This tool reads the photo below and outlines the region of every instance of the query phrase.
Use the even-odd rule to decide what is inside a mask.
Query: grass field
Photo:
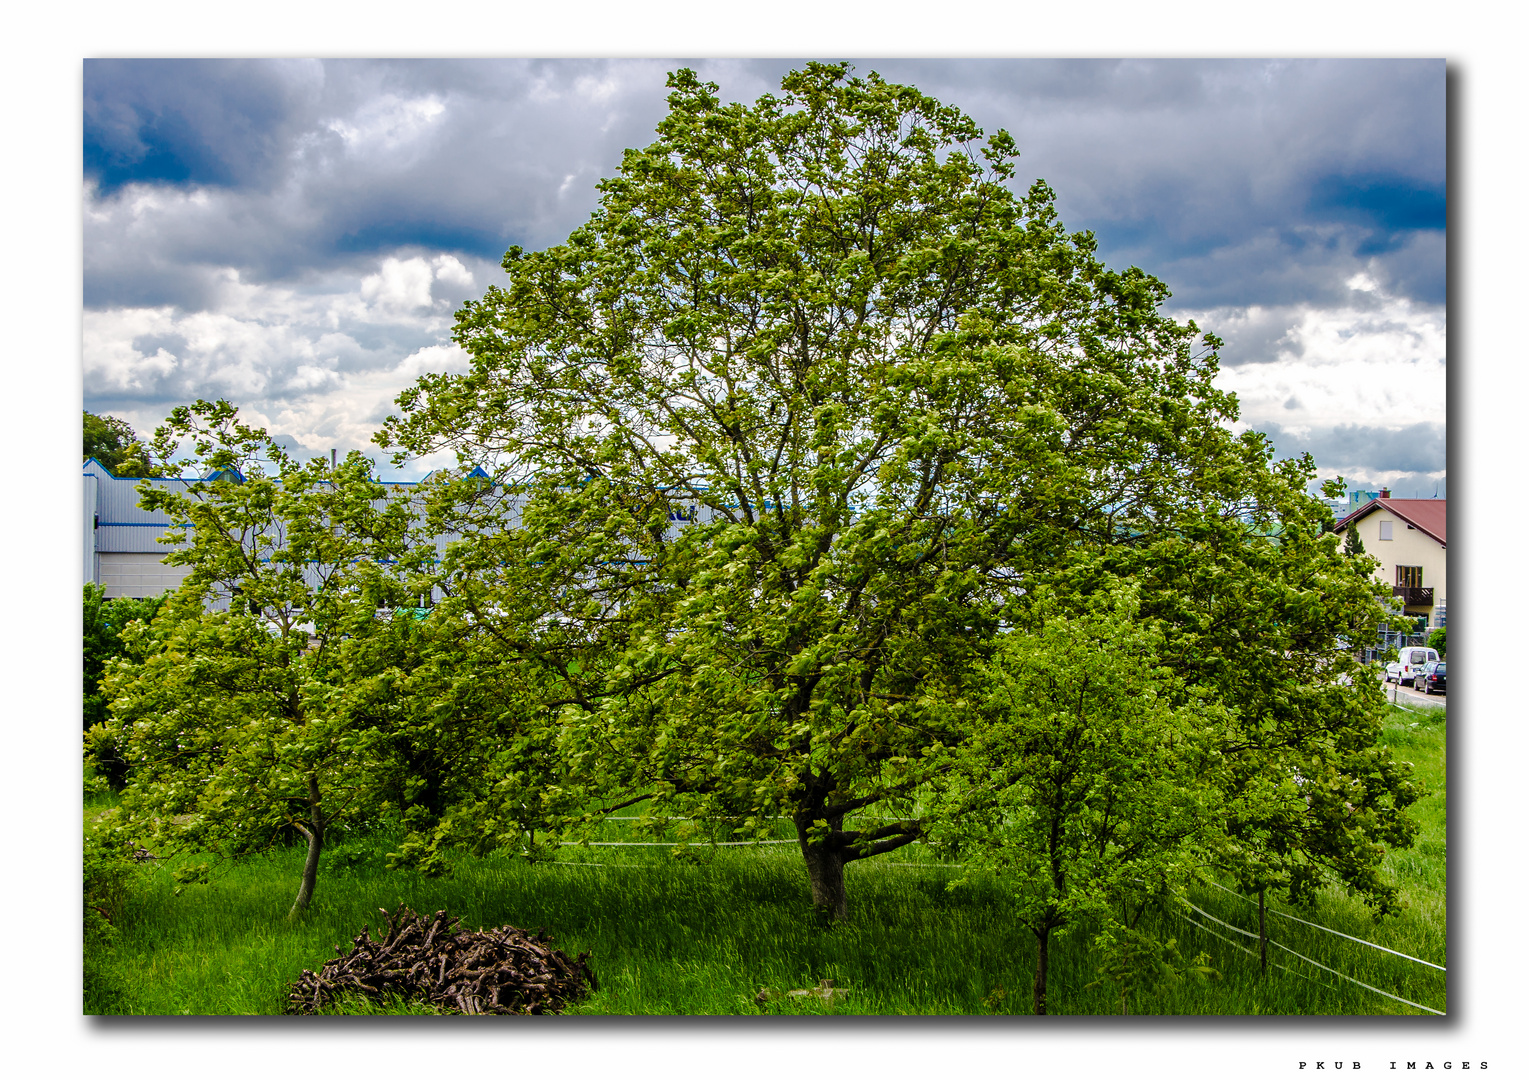
[[[84,1011],[91,1014],[263,1014],[281,1012],[287,986],[305,968],[317,968],[366,924],[378,927],[381,907],[409,906],[425,914],[444,908],[468,926],[546,927],[566,952],[588,951],[601,988],[569,1012],[588,1014],[1026,1014],[1035,952],[1034,939],[1009,917],[1003,894],[990,884],[948,890],[960,869],[935,862],[918,846],[846,867],[851,909],[847,923],[828,929],[815,923],[799,855],[791,846],[703,849],[696,859],[676,860],[667,848],[566,848],[557,862],[532,863],[506,855],[458,859],[445,879],[384,869],[390,837],[351,838],[328,850],[314,905],[299,924],[286,920],[303,855],[297,847],[226,867],[210,882],[176,894],[167,869],[139,870],[119,902],[110,935],[87,946]],[[1387,857],[1408,906],[1401,916],[1376,924],[1362,906],[1334,892],[1292,915],[1439,964],[1445,964],[1445,723],[1443,710],[1397,710],[1388,719],[1385,738],[1432,792],[1413,810],[1423,829],[1415,848]],[[1255,958],[1164,911],[1157,926],[1188,955],[1204,950],[1220,978],[1188,981],[1130,1001],[1131,1012],[1158,1014],[1418,1014],[1411,1008],[1270,948],[1270,961],[1287,966],[1262,977]],[[1269,938],[1353,979],[1434,1009],[1445,1010],[1445,973],[1273,916]],[[1096,986],[1098,961],[1083,927],[1053,943],[1049,999],[1052,1013],[1117,1013],[1121,1003],[1111,987]],[[1208,886],[1190,895],[1193,903],[1226,923],[1256,931],[1256,907]],[[755,1004],[759,990],[810,987],[825,978],[851,992],[837,1005],[794,999]],[[357,1002],[347,1011],[428,1012],[401,1002],[384,1009]],[[1256,943],[1212,923],[1215,932],[1256,948]]]

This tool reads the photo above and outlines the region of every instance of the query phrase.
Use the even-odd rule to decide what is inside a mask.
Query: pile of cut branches
[[[571,961],[564,953],[549,947],[550,939],[544,930],[531,933],[507,925],[493,930],[467,931],[459,929],[460,920],[438,910],[428,921],[402,905],[392,914],[380,908],[388,923],[384,937],[373,940],[367,926],[353,941],[353,948],[326,963],[319,972],[304,970],[289,992],[286,1013],[311,1013],[335,1002],[342,994],[355,993],[376,1001],[391,995],[427,1002],[450,1011],[468,1014],[540,1014],[557,1012],[598,986],[583,953]]]

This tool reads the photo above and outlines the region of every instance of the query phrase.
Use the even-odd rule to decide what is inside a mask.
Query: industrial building
[[[172,525],[166,514],[141,510],[137,488],[145,479],[134,477],[118,477],[93,457],[84,462],[84,495],[83,520],[84,582],[103,585],[106,598],[153,596],[178,587],[189,572],[189,567],[168,566],[161,563],[168,549],[158,540]],[[153,478],[146,482],[164,486],[189,484],[190,480]]]

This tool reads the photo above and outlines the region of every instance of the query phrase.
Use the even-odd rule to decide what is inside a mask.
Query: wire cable
[[[1266,938],[1268,943],[1282,949],[1290,954],[1340,978],[1380,994],[1385,997],[1436,1015],[1445,1015],[1444,1013],[1386,992],[1313,960],[1278,942],[1271,938]],[[1210,919],[1220,925],[1251,938],[1258,939],[1259,935],[1249,932],[1225,922],[1199,908],[1183,898],[1179,898],[1182,903],[1204,917]]]
[[[1443,971],[1448,971],[1444,966],[1420,959],[1332,929],[1271,908],[1265,908],[1268,912],[1347,939],[1393,955]],[[1256,904],[1256,901],[1212,881],[1207,883],[1251,904]]]
[[[729,841],[715,842],[709,841],[694,843],[664,841],[660,842],[581,841],[561,841],[558,846],[597,846],[604,847],[627,846],[653,846],[668,847],[693,846],[697,847],[718,846],[753,846],[783,844],[798,844],[797,840],[764,840],[760,841]]]

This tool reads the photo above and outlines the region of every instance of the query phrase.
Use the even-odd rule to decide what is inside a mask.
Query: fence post
[[[1267,976],[1267,948],[1265,890],[1264,886],[1260,886],[1259,893],[1259,946],[1261,975]]]

